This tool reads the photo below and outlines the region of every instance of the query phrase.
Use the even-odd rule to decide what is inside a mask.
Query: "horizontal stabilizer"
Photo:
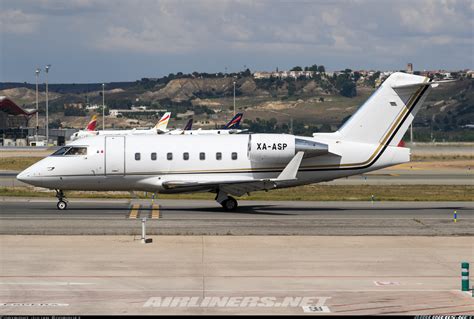
[[[439,84],[443,84],[455,82],[458,80],[446,80],[444,81],[435,81],[420,83],[405,84],[399,85],[392,85],[391,87],[394,89],[413,88],[417,88],[423,86],[430,86],[434,88],[436,88]]]

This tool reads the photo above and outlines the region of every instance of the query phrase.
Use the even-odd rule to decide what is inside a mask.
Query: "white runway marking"
[[[0,282],[0,285],[34,285],[53,286],[60,286],[79,285],[95,285],[95,283],[89,283],[69,282]]]

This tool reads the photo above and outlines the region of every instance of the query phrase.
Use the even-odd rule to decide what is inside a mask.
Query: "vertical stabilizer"
[[[389,76],[377,90],[339,130],[340,134],[349,140],[365,143],[376,144],[391,145],[395,146],[399,143],[431,89],[429,82],[429,78],[426,77],[397,72]]]
[[[171,114],[171,112],[167,112],[160,118],[159,122],[155,125],[155,129],[159,130],[163,132],[165,132],[167,131],[167,127]]]

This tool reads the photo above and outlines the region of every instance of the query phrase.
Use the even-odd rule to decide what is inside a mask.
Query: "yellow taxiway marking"
[[[129,216],[128,218],[131,219],[136,219],[138,216],[140,206],[139,204],[135,204],[133,205],[132,205]]]
[[[152,209],[151,218],[154,219],[159,219],[160,217],[160,206],[155,204],[152,205]]]

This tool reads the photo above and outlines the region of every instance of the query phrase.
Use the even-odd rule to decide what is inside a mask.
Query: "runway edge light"
[[[469,291],[469,263],[467,262],[462,262],[461,264],[462,272],[461,276],[462,282],[462,291]]]

